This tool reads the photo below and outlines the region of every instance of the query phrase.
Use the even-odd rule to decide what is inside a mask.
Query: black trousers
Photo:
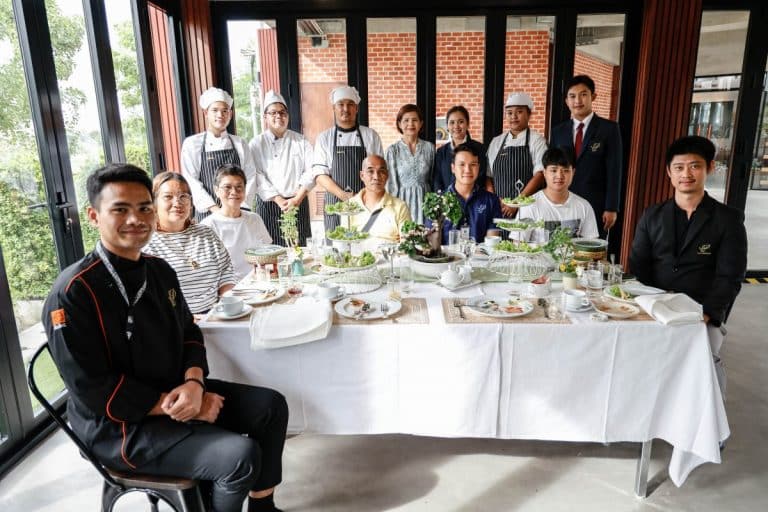
[[[225,396],[223,407],[215,424],[200,423],[192,425],[193,433],[155,459],[136,469],[142,473],[192,478],[211,482],[211,502],[214,512],[241,511],[244,499],[249,491],[258,491],[274,487],[282,481],[282,457],[288,418],[288,408],[284,397],[275,390],[215,380],[206,380],[207,390]]]

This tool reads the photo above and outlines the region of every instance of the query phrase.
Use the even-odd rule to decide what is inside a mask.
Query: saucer
[[[344,291],[340,291],[339,293],[332,297],[326,297],[320,296],[316,290],[312,294],[313,297],[319,300],[327,300],[331,302],[336,302],[340,300],[345,297],[345,293]]]
[[[228,315],[222,312],[213,311],[212,316],[219,320],[233,320],[238,319],[250,314],[254,308],[247,304],[243,304],[243,308],[240,312],[233,315]]]
[[[450,291],[455,291],[482,283],[479,279],[473,279],[468,282],[459,284],[455,286],[449,286],[442,283],[439,280],[435,282],[437,285]]]
[[[592,303],[584,305],[574,308],[566,306],[566,310],[570,312],[585,312],[591,310],[593,307]]]

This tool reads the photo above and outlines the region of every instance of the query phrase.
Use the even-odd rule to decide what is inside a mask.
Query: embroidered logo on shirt
[[[57,330],[66,327],[66,322],[65,311],[62,309],[58,309],[51,312],[51,321],[53,328],[53,330]]]
[[[601,147],[601,143],[599,142],[595,142],[591,144],[590,147],[591,152],[595,152],[599,151]]]
[[[168,299],[172,306],[172,307],[176,307],[176,290],[171,288],[168,292]]]
[[[711,244],[703,244],[699,246],[697,251],[697,255],[711,255]]]
[[[476,208],[476,212],[479,214],[481,214],[485,212],[487,205],[483,204],[479,204]]]

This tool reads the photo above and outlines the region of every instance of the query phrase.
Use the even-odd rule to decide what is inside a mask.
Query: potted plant
[[[431,221],[431,227],[428,228],[414,222],[405,222],[401,229],[402,235],[400,249],[411,256],[418,255],[424,258],[439,258],[443,256],[441,247],[443,227],[447,219],[457,226],[462,216],[462,211],[458,199],[454,193],[450,192],[440,193],[430,192],[425,195],[422,209],[425,217]]]
[[[550,235],[549,242],[544,246],[544,250],[551,255],[556,264],[556,269],[562,274],[563,286],[566,289],[575,288],[577,284],[577,266],[573,259],[574,250],[572,240],[572,229],[558,226]]]
[[[296,207],[292,207],[282,213],[279,221],[281,233],[285,242],[289,249],[289,258],[291,261],[291,268],[293,275],[304,275],[303,258],[303,251],[298,244],[298,237],[299,239],[297,216],[298,210]]]

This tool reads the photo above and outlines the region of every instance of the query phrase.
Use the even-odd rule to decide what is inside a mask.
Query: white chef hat
[[[202,93],[199,99],[199,106],[205,111],[212,103],[220,101],[227,103],[228,107],[231,108],[233,104],[233,99],[231,95],[223,89],[212,87]]]
[[[336,88],[331,91],[330,98],[331,104],[335,104],[340,101],[345,99],[352,100],[355,104],[359,104],[361,100],[360,96],[356,88],[351,86],[341,86]]]
[[[264,111],[273,103],[280,103],[287,108],[287,104],[284,98],[281,94],[277,93],[273,90],[269,90],[264,97],[263,107]]]
[[[533,111],[534,105],[533,101],[530,95],[526,93],[522,92],[514,92],[510,93],[505,103],[505,107],[516,106],[527,106],[530,111]]]

